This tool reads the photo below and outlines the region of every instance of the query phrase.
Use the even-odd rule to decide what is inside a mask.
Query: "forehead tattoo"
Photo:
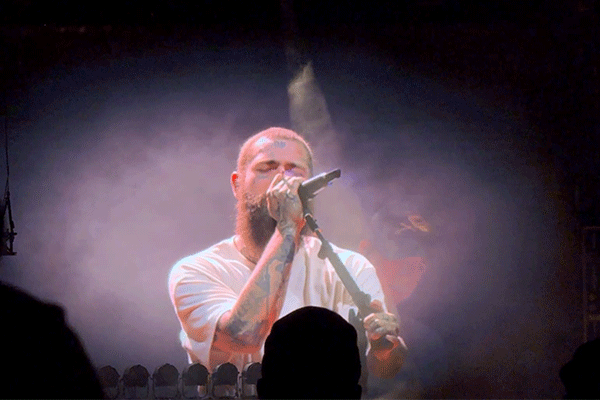
[[[273,140],[267,137],[261,137],[256,141],[255,146],[259,147],[265,144],[272,143],[274,147],[279,148],[283,148],[287,145],[285,140]]]
[[[259,147],[272,141],[268,138],[263,136],[264,137],[260,137],[255,143],[255,147]]]
[[[254,156],[255,157],[261,152],[269,157],[273,157],[271,150],[274,148],[286,148],[288,143],[295,140],[285,138],[277,139],[273,139],[266,137],[260,137],[254,144],[255,150],[256,152]],[[305,154],[302,158],[307,165],[310,164],[310,158],[305,148],[304,151]],[[268,145],[266,146],[261,149],[262,145]],[[297,142],[298,144],[302,145],[301,143]]]

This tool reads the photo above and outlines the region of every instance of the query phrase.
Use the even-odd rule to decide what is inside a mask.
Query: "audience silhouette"
[[[566,391],[565,399],[600,399],[600,337],[583,344],[577,348],[571,360],[561,368],[559,375]]]
[[[0,398],[43,398],[47,399],[60,398],[104,398],[103,391],[94,369],[79,339],[66,323],[63,309],[58,306],[42,302],[19,289],[0,282],[0,321],[2,321],[3,347],[2,358],[4,365],[0,378]]]
[[[257,384],[257,391],[259,399],[314,399],[318,398],[337,399],[359,399],[362,391],[359,381],[361,368],[356,331],[353,326],[336,313],[325,308],[308,306],[298,309],[275,322],[269,335],[266,340],[262,365],[262,375]]]

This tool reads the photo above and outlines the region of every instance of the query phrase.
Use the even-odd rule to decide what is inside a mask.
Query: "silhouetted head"
[[[294,311],[276,322],[266,340],[262,365],[262,376],[257,385],[258,396],[262,399],[289,398],[302,398],[359,399],[361,394],[361,388],[358,383],[361,372],[360,358],[357,343],[357,333],[353,326],[336,313],[324,308],[308,306]]]
[[[600,339],[596,339],[585,343],[578,347],[570,361],[562,367],[559,374],[566,391],[566,398],[572,399],[576,398],[581,399],[596,399],[600,398]]]

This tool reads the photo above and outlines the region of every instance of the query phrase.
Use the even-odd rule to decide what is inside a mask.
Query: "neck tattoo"
[[[257,263],[258,259],[256,259],[249,254],[247,247],[243,246],[239,243],[239,238],[237,235],[234,239],[234,244],[236,248],[244,257],[245,258],[252,263],[255,264]]]

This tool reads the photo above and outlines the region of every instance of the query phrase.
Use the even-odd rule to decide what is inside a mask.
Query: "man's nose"
[[[282,166],[281,165],[278,169],[278,173],[282,173],[285,176],[292,176],[292,170],[286,168]]]

